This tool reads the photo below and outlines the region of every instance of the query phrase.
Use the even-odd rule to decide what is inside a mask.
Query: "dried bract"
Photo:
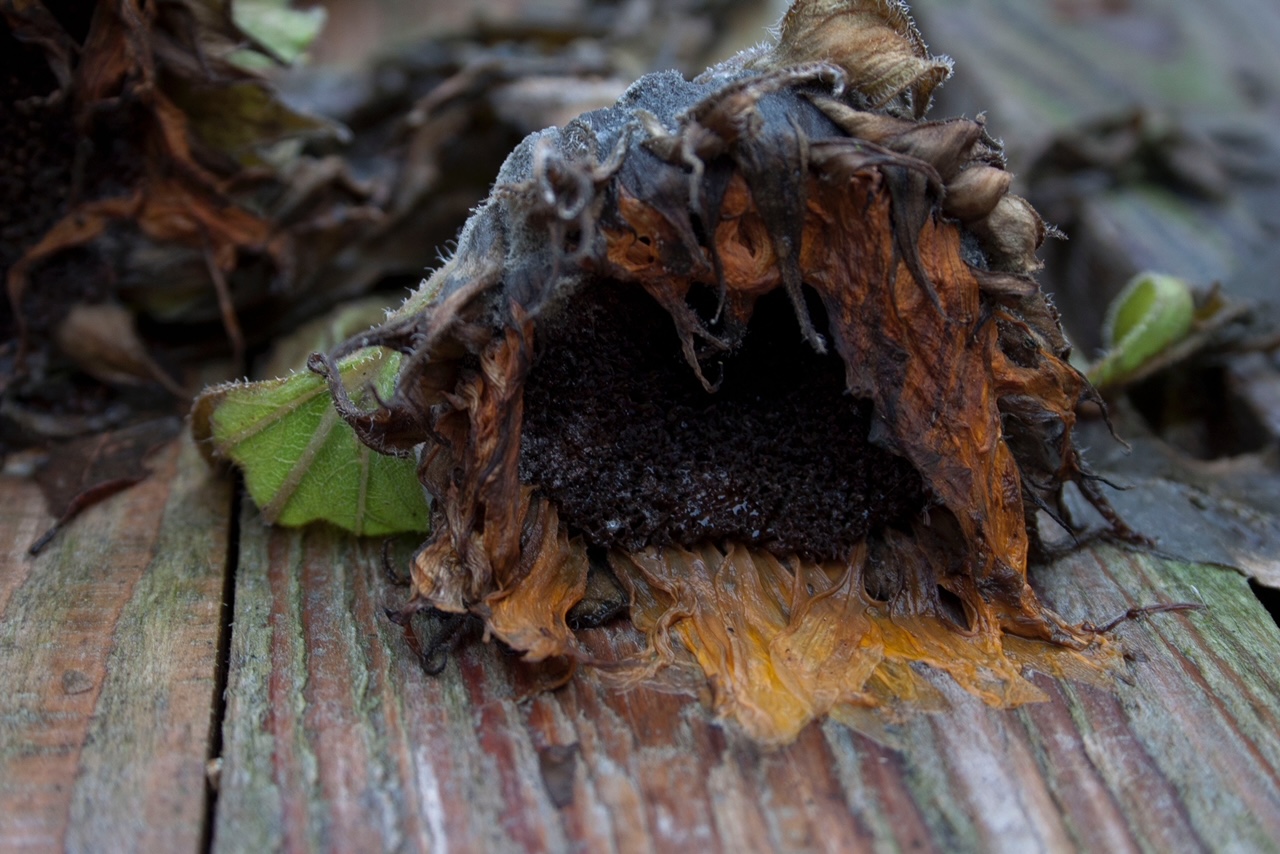
[[[780,46],[738,58],[689,82],[673,72],[643,77],[613,106],[528,138],[507,160],[491,197],[464,228],[456,253],[390,321],[350,344],[388,346],[406,354],[395,395],[372,412],[358,409],[335,380],[335,404],[365,442],[387,453],[419,452],[421,481],[437,500],[433,535],[413,562],[413,608],[470,614],[529,659],[585,655],[566,625],[566,614],[584,595],[590,566],[608,567],[630,594],[632,620],[650,636],[649,655],[629,672],[652,675],[678,656],[692,655],[711,680],[717,709],[764,743],[784,742],[815,717],[929,692],[912,662],[932,663],[993,704],[1016,704],[1040,696],[1008,653],[1045,662],[1092,644],[1094,635],[1045,609],[1026,581],[1037,510],[1069,520],[1060,498],[1069,481],[1107,511],[1071,440],[1076,404],[1091,390],[1073,366],[1054,311],[1030,275],[1045,228],[1028,203],[1010,194],[1000,150],[978,121],[918,119],[950,64],[931,58],[899,2],[799,2],[784,20]]]

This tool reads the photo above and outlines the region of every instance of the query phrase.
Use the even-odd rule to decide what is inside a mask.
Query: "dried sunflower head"
[[[406,355],[394,396],[372,412],[352,405],[327,357],[312,364],[330,375],[338,410],[367,444],[389,453],[419,452],[421,481],[437,500],[433,536],[414,559],[411,607],[474,614],[495,635],[532,659],[581,654],[564,617],[584,595],[590,563],[607,563],[631,597],[632,619],[651,636],[651,670],[684,653],[696,658],[712,682],[718,707],[763,742],[785,741],[813,717],[926,690],[911,662],[933,663],[993,703],[1018,703],[1037,695],[1004,652],[1010,635],[1078,649],[1093,638],[1043,607],[1025,580],[1036,510],[1061,513],[1062,487],[1072,481],[1105,510],[1072,442],[1075,407],[1090,387],[1071,365],[1055,313],[1031,276],[1045,228],[1030,204],[1011,194],[1000,149],[977,120],[924,121],[932,89],[951,72],[948,60],[930,57],[903,4],[889,0],[800,1],[783,19],[779,45],[746,53],[689,81],[672,72],[642,77],[615,105],[530,137],[508,158],[492,195],[464,228],[457,252],[390,321],[348,345],[393,347]]]

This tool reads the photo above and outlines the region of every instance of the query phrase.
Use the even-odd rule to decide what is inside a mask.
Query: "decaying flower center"
[[[1071,439],[1075,408],[1089,386],[1071,365],[1055,314],[1030,276],[1045,228],[1027,202],[1011,195],[999,148],[975,121],[920,119],[949,64],[929,57],[901,5],[885,0],[798,3],[787,16],[775,51],[742,56],[690,82],[672,73],[644,77],[614,106],[529,138],[509,158],[493,195],[463,230],[457,254],[386,324],[351,344],[392,346],[407,355],[394,398],[372,413],[355,408],[326,362],[339,411],[367,443],[386,452],[419,452],[421,480],[437,501],[433,536],[413,561],[414,608],[476,615],[491,633],[534,660],[562,654],[586,660],[565,619],[586,593],[589,549],[602,554],[631,599],[631,619],[650,637],[650,673],[680,654],[693,657],[708,675],[718,708],[763,742],[784,742],[815,717],[928,692],[914,664],[933,664],[991,703],[1014,704],[1040,696],[1004,651],[1013,636],[1051,642],[1027,660],[1090,644],[1094,636],[1045,609],[1026,582],[1028,551],[1039,509],[1064,518],[1062,487],[1072,481],[1107,515]]]
[[[873,405],[846,394],[844,365],[836,354],[819,354],[802,338],[786,295],[779,290],[762,297],[740,347],[704,360],[702,369],[718,377],[718,389],[709,393],[686,363],[670,315],[645,292],[620,281],[600,281],[585,287],[554,326],[541,327],[533,365],[525,388],[520,480],[534,485],[556,505],[561,521],[592,544],[636,551],[650,545],[683,545],[731,541],[817,560],[843,560],[869,532],[916,517],[925,501],[920,475],[905,460],[869,442]],[[714,295],[703,291],[703,316],[715,311]],[[811,307],[815,321],[826,314],[815,300]]]

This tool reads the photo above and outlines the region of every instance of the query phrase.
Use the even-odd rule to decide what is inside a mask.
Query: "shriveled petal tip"
[[[992,269],[1002,272],[1021,274],[1033,272],[1043,266],[1035,255],[1047,235],[1047,229],[1041,217],[1027,200],[1017,195],[1007,194],[1000,198],[985,218],[971,224],[971,228],[981,241],[988,253]]]
[[[1006,196],[1012,181],[1012,175],[1002,169],[981,165],[975,165],[961,171],[947,186],[943,207],[945,213],[966,223],[982,219],[993,211],[1001,199]]]
[[[486,625],[497,637],[514,649],[523,651],[525,660],[532,661],[573,654],[577,646],[566,619],[569,612],[587,593],[588,560],[585,548],[580,541],[572,541],[559,523],[557,512],[549,503],[539,501],[534,509],[527,542],[513,582],[488,595],[483,605],[488,610]]]
[[[909,94],[916,117],[922,116],[929,106],[933,90],[952,74],[952,61],[948,58],[931,56],[904,3],[894,0],[797,0],[780,22],[780,42],[773,50],[753,61],[751,66],[764,70],[777,70],[813,62],[830,62],[844,70],[848,86],[863,95],[872,107],[881,107],[900,95]]]

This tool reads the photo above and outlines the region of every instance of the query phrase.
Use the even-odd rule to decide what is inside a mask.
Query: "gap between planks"
[[[0,850],[199,850],[206,805],[206,768],[214,726],[220,602],[226,582],[231,501],[229,483],[208,469],[190,439],[185,436],[151,456],[152,476],[130,489],[87,510],[35,559],[25,555],[31,532],[49,524],[38,490],[28,481],[0,479],[0,525],[10,536],[0,572]]]

